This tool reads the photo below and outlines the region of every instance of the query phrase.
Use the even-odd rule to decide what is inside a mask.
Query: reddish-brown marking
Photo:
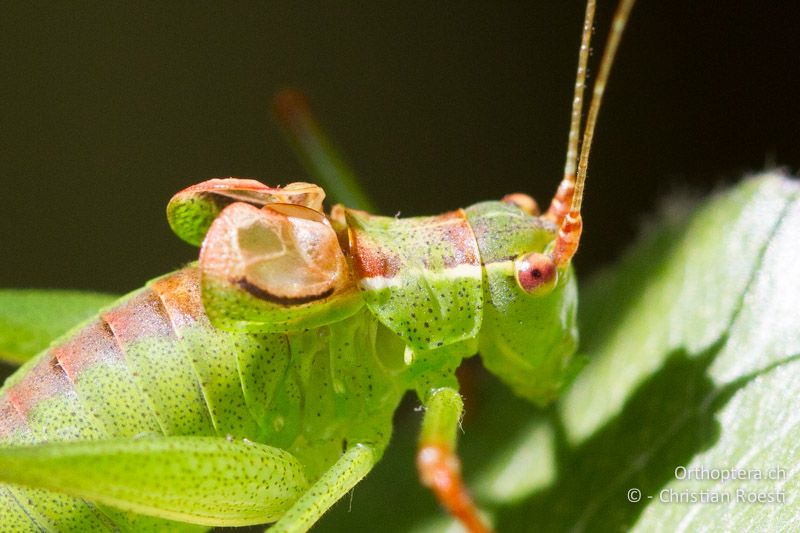
[[[105,322],[98,319],[87,326],[70,339],[62,344],[51,349],[52,355],[57,359],[71,381],[75,382],[80,374],[87,368],[95,364],[102,362],[113,364],[124,364],[124,356],[111,331]]]
[[[100,315],[108,324],[118,342],[124,349],[125,345],[141,339],[158,337],[163,338],[174,337],[174,332],[170,321],[159,297],[151,289],[146,289],[115,308]]]
[[[446,226],[442,236],[445,242],[450,243],[454,251],[454,256],[445,256],[444,261],[445,268],[452,268],[464,264],[480,266],[480,255],[475,236],[463,210],[459,209],[441,216],[444,218],[447,214],[447,219],[453,219],[456,223]]]
[[[452,516],[459,520],[469,533],[488,533],[492,530],[485,525],[463,482],[460,471],[460,462],[457,456],[446,445],[430,443],[421,446],[417,454],[417,465],[421,482],[432,490],[438,500]]]
[[[357,279],[380,277],[392,278],[399,272],[401,260],[395,255],[389,253],[386,249],[381,247],[361,231],[351,229],[349,249],[353,260],[353,269]]]
[[[452,251],[442,258],[445,269],[465,264],[480,266],[480,256],[476,239],[463,210],[459,209],[433,217],[427,224],[418,226],[421,247],[425,246],[423,239],[437,239],[437,244],[448,243]],[[377,241],[365,231],[351,227],[349,247],[352,258],[355,275],[359,279],[377,277],[393,278],[405,266],[400,258],[385,246],[385,243]],[[428,267],[424,255],[420,258],[424,267]],[[415,230],[404,228],[410,235]],[[365,212],[360,215],[370,217]]]
[[[545,213],[544,218],[553,221],[557,226],[561,224],[565,216],[569,213],[575,186],[574,184],[575,180],[575,176],[567,176],[560,183],[556,193],[553,198],[547,212]]]
[[[225,178],[215,178],[198,183],[179,191],[175,196],[181,195],[187,193],[220,192],[225,192],[239,190],[263,192],[264,191],[275,191],[276,188],[269,187],[254,179],[229,176]]]
[[[4,440],[13,437],[21,431],[28,433],[29,431],[27,424],[25,420],[20,414],[16,408],[12,405],[7,397],[2,397],[0,400],[0,440]]]
[[[199,270],[195,267],[188,267],[161,278],[152,283],[151,288],[155,294],[159,297],[175,331],[179,332],[184,328],[199,323],[207,326],[208,322],[201,299],[200,278]]]
[[[576,252],[578,247],[582,230],[582,218],[579,212],[570,212],[564,219],[559,231],[552,254],[552,258],[558,267],[565,267],[570,261]]]
[[[324,191],[316,185],[301,182],[291,183],[284,187],[271,187],[251,178],[226,177],[210,179],[182,190],[173,196],[170,202],[170,206],[179,206],[197,199],[213,204],[220,211],[234,202],[244,202],[257,207],[261,207],[270,203],[288,203],[306,206],[315,210],[320,209],[324,198]]]
[[[59,395],[67,395],[74,392],[73,386],[57,359],[52,354],[48,354],[26,373],[24,377],[7,391],[7,397],[9,402],[19,413],[26,421],[30,412],[38,403],[45,399]]]
[[[283,189],[279,187],[270,187],[252,178],[227,177],[223,178],[214,178],[185,188],[174,195],[172,201],[176,201],[201,196],[208,201],[218,204],[221,209],[234,201],[242,201],[260,207],[266,204],[274,195],[282,193]]]
[[[4,403],[0,403],[0,438],[23,424],[32,409],[41,401],[59,395],[74,394],[74,382],[85,369],[94,364],[102,362],[109,364],[125,364],[122,349],[126,344],[145,337],[164,336],[174,336],[173,330],[166,311],[172,309],[176,315],[184,318],[197,311],[204,317],[198,295],[193,293],[192,282],[196,287],[196,273],[182,271],[154,285],[171,295],[163,305],[159,295],[148,289],[103,314],[101,319],[92,322],[62,344],[54,347],[18,382],[7,390]],[[12,407],[17,413],[20,420],[15,420],[9,412]]]

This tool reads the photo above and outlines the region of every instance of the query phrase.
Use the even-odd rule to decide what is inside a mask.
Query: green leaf
[[[628,254],[615,269],[596,278],[586,291],[582,314],[584,349],[591,361],[550,417],[560,436],[557,481],[519,505],[498,511],[498,528],[504,531],[534,529],[549,530],[695,530],[710,528],[777,530],[800,518],[800,502],[790,501],[800,487],[800,478],[790,475],[796,462],[800,417],[790,401],[800,390],[800,320],[793,309],[800,296],[800,206],[797,183],[775,176],[762,176],[716,197],[691,216],[666,222]],[[681,467],[708,476],[738,468],[765,476],[780,471],[787,479],[762,481],[686,481]],[[779,499],[781,491],[787,503],[770,505],[736,501],[742,496],[759,494]],[[638,490],[642,500],[633,504],[627,497],[630,489]],[[691,502],[704,499],[723,499],[722,503]]]
[[[774,174],[749,179],[732,189],[716,195],[692,212],[680,207],[661,218],[615,267],[602,273],[581,288],[581,350],[590,362],[555,407],[541,412],[514,398],[497,384],[482,381],[467,390],[467,415],[460,444],[466,478],[499,531],[598,531],[791,530],[800,522],[800,480],[797,471],[800,413],[793,400],[800,396],[800,217],[800,188],[797,182]],[[412,466],[414,424],[401,422],[393,447],[385,455],[390,461],[399,450],[405,464],[379,464],[373,484],[360,486],[352,506],[352,519],[337,511],[329,523],[350,525],[391,515],[394,530],[442,530],[441,513],[433,512],[434,518],[410,520],[404,514],[424,516],[431,496],[414,487],[413,473],[397,473]],[[736,472],[780,479],[745,480],[683,479],[681,466],[700,478]],[[721,503],[679,503],[679,498],[729,498]],[[750,503],[739,498],[779,498],[782,491],[784,503]],[[640,490],[641,501],[633,503],[627,497],[630,489]]]
[[[722,339],[741,309],[745,291],[765,266],[764,251],[780,225],[785,227],[786,212],[797,191],[796,184],[773,176],[744,182],[737,188],[714,199],[688,219],[678,214],[641,243],[613,270],[595,279],[582,296],[582,351],[592,358],[592,363],[578,378],[562,403],[560,411],[568,438],[574,442],[582,441],[619,412],[634,389],[659,370],[670,355],[683,349],[690,358],[700,354]],[[779,245],[790,250],[794,247],[790,238]],[[749,330],[755,336],[763,335],[764,330]],[[797,284],[790,278],[786,278],[787,288]]]
[[[47,347],[53,340],[94,314],[102,307],[111,303],[117,297],[105,294],[58,290],[22,290],[0,289],[0,359],[15,364],[20,364]]]

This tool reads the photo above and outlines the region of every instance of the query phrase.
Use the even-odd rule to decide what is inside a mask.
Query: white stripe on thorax
[[[472,264],[459,264],[459,265],[441,270],[436,271],[418,268],[406,269],[402,269],[398,275],[391,277],[380,276],[363,278],[359,281],[359,285],[366,290],[380,290],[386,288],[395,288],[403,286],[406,280],[423,278],[431,282],[443,281],[466,278],[480,280],[482,276],[481,266]]]

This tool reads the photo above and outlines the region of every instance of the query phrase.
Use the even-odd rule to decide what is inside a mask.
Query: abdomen
[[[402,342],[379,341],[377,320],[365,309],[341,322],[317,329],[290,333],[229,333],[213,327],[206,316],[200,299],[199,274],[193,267],[162,277],[123,299],[46,350],[15,373],[0,391],[0,446],[58,441],[181,435],[200,435],[252,440],[289,450],[306,466],[306,477],[312,480],[336,460],[347,441],[367,441],[380,449],[389,440],[392,414],[406,387],[403,380],[384,368],[380,357],[402,360]],[[196,529],[156,519],[138,517],[81,500],[42,491],[0,485],[0,520],[4,530],[37,531],[165,530]]]
[[[239,335],[222,332],[210,326],[200,303],[197,272],[190,267],[156,280],[147,287],[127,297],[26,364],[10,378],[0,392],[0,445],[16,445],[55,441],[142,437],[156,435],[213,435],[262,441],[276,429],[265,418],[277,390],[282,384],[290,360],[286,335]],[[145,518],[129,524],[130,514],[99,508],[89,502],[38,491],[0,485],[0,522],[5,530],[112,530],[117,525],[140,529],[166,523]]]

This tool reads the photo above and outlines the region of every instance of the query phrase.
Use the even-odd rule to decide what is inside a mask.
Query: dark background
[[[267,122],[270,95],[287,84],[307,90],[324,124],[385,213],[408,215],[439,212],[519,190],[531,193],[545,206],[561,176],[583,9],[582,2],[551,1],[508,4],[400,2],[296,4],[292,2],[209,4],[0,2],[0,287],[59,287],[125,292],[196,257],[196,251],[170,234],[163,211],[171,194],[192,183],[214,176],[250,175],[273,185],[306,178],[276,128]],[[598,127],[585,202],[585,238],[576,262],[582,275],[614,260],[667,193],[688,189],[699,194],[763,168],[780,166],[793,173],[800,167],[800,14],[792,2],[766,1],[703,2],[639,0],[621,48]],[[386,524],[386,530],[398,530],[437,505],[416,483],[412,456],[418,418],[400,416],[392,452],[358,492],[352,515],[346,498],[324,524],[346,523],[349,531],[391,498],[381,484],[415,491],[414,508],[397,507],[398,524]],[[483,394],[503,405],[498,423],[518,428],[508,417],[527,412],[504,393]],[[599,5],[595,61],[599,57],[614,1]],[[463,442],[467,466],[478,464],[481,431]]]
[[[583,6],[580,0],[509,4],[403,3],[331,3],[297,6],[292,2],[162,5],[154,3],[1,3],[0,33],[0,286],[37,286],[126,291],[193,258],[197,253],[170,234],[163,211],[172,192],[214,175],[250,175],[273,185],[305,178],[277,129],[267,122],[270,94],[288,84],[306,89],[324,123],[385,213],[431,214],[519,190],[530,192],[545,206],[562,170]],[[659,2],[642,0],[635,10],[613,74],[594,147],[585,203],[586,237],[577,261],[582,274],[613,260],[636,233],[643,216],[654,211],[660,197],[677,188],[704,191],[773,164],[794,172],[800,165],[798,82],[800,78],[800,18],[790,2]],[[596,62],[614,2],[600,2],[595,58]]]

